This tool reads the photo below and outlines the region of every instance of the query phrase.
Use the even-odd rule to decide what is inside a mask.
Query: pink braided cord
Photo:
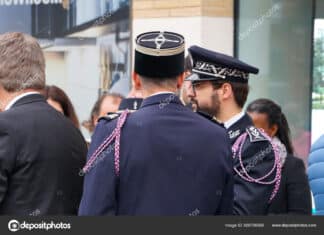
[[[126,120],[127,116],[129,113],[128,109],[121,114],[121,115],[118,121],[117,126],[118,131],[117,131],[115,139],[115,160],[114,158],[115,166],[115,172],[117,176],[119,176],[120,170],[120,140],[121,130]]]
[[[235,142],[232,148],[233,152],[233,157],[234,159],[238,153],[238,157],[240,164],[241,169],[242,167],[243,174],[235,167],[234,166],[234,171],[243,179],[249,182],[252,182],[264,185],[269,185],[275,183],[273,192],[272,193],[270,197],[269,202],[271,202],[279,190],[281,178],[281,163],[279,153],[277,146],[273,143],[270,137],[262,130],[260,130],[270,143],[273,149],[275,155],[274,164],[272,168],[268,173],[263,176],[259,178],[254,178],[248,174],[242,160],[242,151],[244,143],[247,137],[247,133],[242,134]],[[270,181],[262,181],[271,175],[276,168],[276,174],[274,179]]]
[[[120,138],[121,130],[126,120],[127,116],[129,113],[128,109],[127,111],[126,109],[120,116],[118,119],[116,128],[113,131],[103,142],[96,150],[91,156],[86,164],[83,168],[82,171],[85,173],[89,172],[89,171],[94,165],[94,164],[102,152],[106,149],[108,145],[112,143],[115,138],[115,157],[114,161],[115,167],[115,172],[118,177],[119,175],[119,164],[120,152],[119,154],[120,146]]]

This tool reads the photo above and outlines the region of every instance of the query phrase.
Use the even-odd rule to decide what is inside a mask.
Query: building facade
[[[64,89],[70,96],[81,121],[88,118],[94,102],[102,92],[109,91],[127,94],[131,86],[132,62],[135,37],[142,32],[154,30],[178,32],[186,37],[186,46],[199,45],[220,52],[235,56],[260,68],[260,73],[250,79],[251,90],[248,102],[261,97],[273,99],[280,104],[288,118],[297,155],[306,160],[311,142],[324,133],[324,127],[321,123],[324,115],[324,22],[324,0],[155,0],[64,0],[49,4],[42,4],[0,5],[0,33],[11,31],[21,31],[37,37],[45,52],[47,67],[46,72],[48,85],[54,84]]]
[[[297,156],[301,157],[306,163],[311,141],[315,141],[324,131],[324,126],[320,124],[324,116],[323,105],[314,105],[314,94],[321,89],[313,76],[316,69],[313,65],[316,61],[314,42],[314,31],[322,29],[316,28],[315,21],[324,18],[324,0],[191,0],[185,1],[159,0],[134,0],[132,7],[132,26],[133,38],[141,32],[151,30],[168,30],[178,32],[184,35],[186,39],[187,47],[196,44],[220,52],[235,56],[248,63],[255,65],[261,70],[257,76],[251,76],[250,83],[251,90],[248,101],[249,102],[257,98],[269,98],[280,104],[289,121],[294,145]],[[324,62],[319,64],[319,69],[324,69]]]

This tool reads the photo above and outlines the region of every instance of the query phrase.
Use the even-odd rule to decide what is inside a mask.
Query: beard
[[[206,113],[210,115],[211,116],[217,117],[219,115],[220,111],[220,101],[219,97],[217,93],[215,93],[211,95],[209,101],[210,101],[207,105],[207,103],[204,104],[200,102],[197,99],[193,98],[191,99],[192,107],[194,107],[194,111],[201,111]]]

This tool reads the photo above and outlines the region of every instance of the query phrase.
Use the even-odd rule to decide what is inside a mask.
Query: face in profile
[[[219,96],[217,92],[217,89],[214,88],[212,83],[209,81],[203,81],[199,82],[196,82],[191,85],[191,89],[187,90],[188,99],[189,98],[191,103],[195,106],[198,111],[202,111],[212,116],[217,116],[220,111],[220,101]]]
[[[184,81],[182,87],[181,92],[181,96],[183,97],[181,97],[185,104],[186,105],[188,105],[190,102],[190,100],[188,96],[188,93],[190,93],[192,89],[192,86],[191,81]]]
[[[59,112],[63,114],[64,116],[64,112],[62,107],[60,103],[51,99],[50,97],[48,100],[47,98],[47,103]]]
[[[108,97],[105,97],[101,104],[99,113],[99,117],[101,117],[107,115],[107,113],[111,112],[115,112],[118,111],[118,110],[121,100],[111,96],[106,96]]]
[[[106,116],[108,113],[112,113],[117,112],[122,99],[121,98],[108,95],[109,96],[104,97],[100,104],[99,109],[98,115],[94,115],[92,118],[93,125],[96,126],[100,117]]]

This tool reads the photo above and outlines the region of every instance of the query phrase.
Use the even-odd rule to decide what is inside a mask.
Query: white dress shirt
[[[38,92],[28,92],[21,94],[17,96],[9,102],[5,108],[5,110],[9,110],[16,102],[26,96],[33,94],[41,94]]]
[[[227,129],[237,122],[239,120],[245,115],[245,112],[243,111],[238,114],[229,119],[228,121],[224,122],[224,127]]]

